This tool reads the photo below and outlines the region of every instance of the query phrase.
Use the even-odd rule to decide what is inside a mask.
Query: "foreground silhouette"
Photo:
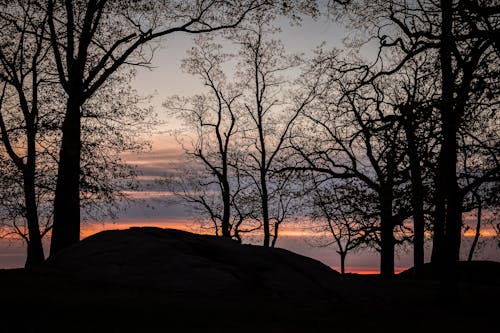
[[[149,227],[139,228],[135,227],[127,230],[111,230],[98,233],[63,251],[49,260],[46,266],[72,275],[86,281],[98,281],[123,286],[158,288],[167,291],[201,295],[238,295],[254,293],[292,297],[327,297],[331,300],[338,298],[333,288],[339,277],[338,273],[320,262],[282,249],[267,249],[261,246],[243,245],[231,240],[207,235],[200,235],[178,230]]]
[[[429,280],[413,280],[411,270],[394,279],[384,279],[378,276],[341,275],[315,260],[284,250],[239,244],[226,239],[169,229],[149,228],[132,228],[127,230],[105,231],[90,237],[62,251],[37,269],[0,270],[0,285],[2,289],[2,315],[10,320],[3,321],[0,332],[238,332],[419,332],[434,331],[477,332],[490,331],[497,324],[492,320],[497,310],[496,304],[500,295],[500,262],[473,262],[460,264],[461,278],[459,288],[461,297],[452,308],[444,308],[438,301],[440,284],[429,276]]]

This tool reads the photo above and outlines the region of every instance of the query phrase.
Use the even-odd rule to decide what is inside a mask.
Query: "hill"
[[[36,332],[233,332],[240,333],[271,332],[275,333],[352,332],[489,332],[498,328],[497,315],[500,286],[494,283],[483,283],[477,279],[462,280],[457,289],[457,298],[451,301],[443,298],[442,285],[433,279],[413,280],[408,272],[389,280],[377,276],[341,275],[315,260],[281,249],[272,249],[239,244],[229,240],[175,230],[152,228],[133,228],[120,231],[105,231],[83,240],[47,261],[43,266],[36,269],[0,270],[1,319],[0,333]],[[481,270],[481,277],[494,277],[496,264],[478,263],[473,270]]]

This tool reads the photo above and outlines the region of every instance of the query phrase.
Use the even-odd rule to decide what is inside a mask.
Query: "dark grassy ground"
[[[0,314],[0,332],[261,332],[470,332],[498,332],[500,327],[500,285],[494,281],[483,284],[477,281],[459,283],[459,299],[445,304],[441,303],[442,286],[433,280],[419,281],[401,278],[386,280],[373,276],[350,275],[340,279],[338,290],[342,291],[342,299],[333,301],[309,299],[285,299],[260,294],[221,296],[215,297],[174,294],[147,288],[127,288],[79,281],[56,272],[19,270],[0,270],[1,309]]]

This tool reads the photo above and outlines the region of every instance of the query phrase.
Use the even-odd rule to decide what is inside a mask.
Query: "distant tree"
[[[243,93],[243,117],[244,125],[241,126],[243,133],[242,143],[248,156],[245,161],[244,172],[251,180],[256,191],[255,196],[255,202],[258,207],[258,214],[255,218],[262,222],[263,228],[263,246],[275,246],[278,237],[280,224],[290,215],[294,191],[290,176],[285,173],[276,173],[276,169],[281,169],[287,147],[287,138],[290,134],[290,130],[304,108],[316,98],[315,85],[293,99],[286,100],[285,94],[291,80],[287,75],[292,70],[297,68],[301,63],[301,59],[296,55],[288,55],[280,41],[268,38],[278,30],[270,26],[270,16],[264,15],[254,15],[252,20],[236,32],[234,39],[240,47],[238,71],[235,75],[240,78],[239,88]]]
[[[264,246],[275,246],[279,233],[279,226],[290,214],[294,198],[290,174],[282,173],[278,174],[273,171],[283,158],[284,145],[291,125],[299,113],[312,99],[311,91],[291,103],[284,102],[285,73],[299,64],[299,57],[286,55],[281,42],[267,39],[268,34],[276,31],[268,27],[273,18],[272,14],[254,14],[246,24],[229,35],[228,43],[233,43],[239,50],[237,57],[238,71],[227,76],[221,68],[232,56],[221,53],[221,46],[206,40],[199,40],[199,45],[190,52],[190,56],[184,63],[184,67],[190,72],[200,77],[210,91],[210,95],[196,96],[189,100],[177,98],[169,100],[169,108],[176,111],[191,129],[194,140],[188,152],[205,166],[208,174],[214,175],[213,180],[195,182],[205,188],[218,187],[220,191],[220,206],[210,201],[204,191],[181,192],[182,197],[205,208],[212,221],[220,220],[223,236],[230,237],[232,227],[241,226],[244,220],[252,221],[252,227],[246,229],[236,228],[233,235],[237,238],[242,231],[255,230],[257,221],[264,228]],[[235,78],[233,86],[226,83],[233,74]],[[232,213],[236,222],[230,223]]]
[[[480,235],[481,231],[482,216],[483,208],[483,203],[480,196],[479,196],[476,191],[473,195],[477,209],[476,218],[477,216],[476,223],[475,232],[473,240],[468,254],[467,261],[472,261],[474,253],[478,245]]]
[[[317,179],[318,177],[312,176],[313,181],[312,199],[313,209],[311,213],[313,221],[323,224],[321,228],[328,234],[330,240],[325,243],[321,242],[321,246],[327,246],[334,245],[340,258],[341,273],[345,275],[345,264],[348,253],[355,251],[367,245],[371,232],[367,229],[373,228],[375,224],[373,220],[365,217],[366,209],[360,210],[358,207],[360,194],[356,185],[352,180],[342,181],[331,179]]]
[[[475,218],[476,216],[476,221],[475,226],[465,225],[464,231],[466,232],[473,228],[474,228],[474,235],[467,257],[467,261],[472,261],[475,253],[478,248],[480,243],[481,233],[484,225],[490,225],[491,229],[495,232],[495,224],[498,218],[498,210],[500,203],[498,192],[498,185],[496,186],[483,186],[471,192],[469,196],[464,199],[464,212],[476,211]]]
[[[495,222],[499,220],[498,219],[494,220],[493,219],[492,227],[494,231],[496,233],[496,237],[498,244],[499,249],[500,247],[500,222]],[[497,210],[494,214],[494,216],[498,217],[500,215]]]
[[[189,146],[183,145],[185,151],[191,157],[191,163],[198,163],[202,165],[205,172],[198,170],[187,179],[183,179],[176,182],[179,189],[174,192],[185,200],[198,206],[207,213],[215,228],[215,233],[219,236],[219,228],[223,237],[233,237],[232,230],[239,223],[233,223],[233,211],[241,185],[237,176],[238,159],[237,140],[238,128],[237,117],[238,100],[242,94],[227,83],[228,79],[223,71],[222,67],[230,55],[222,53],[222,46],[214,43],[209,38],[198,38],[196,47],[192,48],[183,64],[185,70],[201,79],[208,90],[207,94],[194,96],[190,98],[172,97],[165,105],[169,111],[183,122],[188,131],[186,135],[191,136]]]
[[[318,49],[318,53],[312,64],[311,75],[321,82],[322,92],[311,107],[307,108],[298,126],[294,128],[291,143],[297,154],[299,164],[289,168],[298,171],[305,171],[323,174],[333,179],[357,179],[370,193],[376,207],[376,214],[380,222],[371,239],[380,245],[381,265],[381,275],[392,276],[394,272],[394,258],[395,244],[408,240],[405,222],[412,214],[408,194],[408,170],[403,142],[403,131],[388,97],[385,93],[387,83],[380,82],[359,86],[359,75],[363,75],[364,67],[360,64],[357,70],[344,71],[355,59],[344,60],[337,51],[326,52]]]

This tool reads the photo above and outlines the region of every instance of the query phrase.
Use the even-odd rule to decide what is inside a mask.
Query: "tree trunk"
[[[231,207],[230,188],[228,183],[225,179],[222,184],[223,186],[222,194],[223,202],[223,213],[221,225],[222,232],[222,236],[225,238],[231,238],[230,217],[231,211]]]
[[[269,214],[268,199],[269,201],[268,194],[267,183],[265,177],[265,173],[261,172],[261,178],[262,196],[261,200],[262,208],[263,225],[264,231],[264,235],[263,246],[265,247],[269,247],[270,245],[270,231]]]
[[[460,254],[462,230],[462,200],[459,192],[458,183],[455,177],[454,182],[452,178],[451,183],[452,183],[448,191],[448,202],[446,214],[446,242],[447,246],[446,251],[446,260],[454,266],[460,259]]]
[[[280,223],[276,222],[274,224],[274,233],[272,238],[271,247],[274,248],[276,244],[278,238],[279,230],[279,224]]]
[[[434,207],[433,226],[433,243],[431,259],[433,270],[433,274],[437,277],[440,273],[444,259],[444,244],[445,240],[444,229],[446,212],[445,211],[446,205],[445,205],[443,177],[442,174],[444,165],[442,152],[441,151],[438,161],[438,168],[435,179]]]
[[[27,258],[25,263],[25,267],[31,267],[39,265],[44,261],[44,253],[39,226],[38,214],[35,189],[35,183],[34,170],[30,170],[24,173],[24,189],[26,209],[26,218],[28,227],[29,239],[27,246]]]
[[[78,99],[70,95],[68,99],[66,114],[63,125],[62,133],[62,137],[54,204],[54,218],[50,254],[52,256],[63,249],[79,241],[80,233],[80,213],[79,190],[80,161],[81,147],[81,122],[80,111],[81,105]]]
[[[341,274],[344,275],[345,273],[345,261],[347,253],[345,252],[339,252],[340,258],[341,270]]]
[[[383,191],[380,196],[380,208],[381,216],[380,214],[381,240],[381,250],[380,254],[381,258],[380,265],[380,274],[384,277],[392,277],[394,274],[394,264],[395,244],[393,232],[394,226],[392,215],[392,195],[387,191]]]
[[[27,135],[27,157],[25,166],[23,170],[24,194],[29,241],[27,243],[27,258],[25,263],[25,267],[29,267],[36,266],[42,263],[44,259],[44,253],[39,225],[35,182],[36,166],[36,127],[32,116],[26,119]]]
[[[259,134],[260,156],[260,166],[259,168],[260,174],[261,196],[262,214],[264,233],[263,247],[270,247],[270,232],[269,209],[269,197],[267,185],[267,157],[265,137],[264,133],[263,124],[263,111],[261,102],[258,92],[257,94],[257,126]],[[256,87],[260,86],[257,79],[256,81]]]
[[[461,233],[461,218],[459,192],[456,173],[457,155],[457,139],[456,141],[458,119],[454,111],[454,80],[452,64],[453,34],[453,7],[452,0],[441,0],[441,13],[442,17],[441,28],[441,41],[440,50],[442,81],[441,109],[442,133],[443,138],[441,146],[440,173],[443,197],[446,204],[445,210],[444,239],[443,259],[440,276],[444,301],[448,304],[453,304],[458,296],[456,267],[459,256]]]
[[[452,30],[453,8],[451,0],[441,0],[442,20],[441,57],[442,85],[442,100],[441,111],[443,132],[443,140],[441,148],[443,158],[440,162],[444,163],[442,174],[446,204],[445,233],[445,239],[446,245],[445,252],[445,256],[447,264],[451,264],[459,259],[459,254],[461,235],[461,213],[460,209],[461,203],[456,173],[457,155],[457,133],[458,117],[454,111],[454,80],[452,64],[453,35]]]
[[[414,261],[414,271],[416,277],[421,277],[424,263],[424,231],[425,227],[424,212],[424,197],[421,173],[420,160],[417,148],[416,138],[412,120],[408,123],[405,122],[405,130],[408,146],[408,152],[411,174],[412,198],[414,232],[413,243],[414,253],[413,257]],[[412,109],[407,111],[412,112]]]
[[[468,256],[468,262],[472,261],[475,250],[480,236],[481,223],[482,215],[482,204],[481,199],[479,195],[475,194],[476,199],[478,203],[477,214],[477,220],[476,225],[475,234]]]
[[[262,112],[262,108],[259,103],[258,110],[258,123],[259,139],[261,151],[260,162],[260,172],[261,194],[262,216],[263,222],[264,234],[263,247],[270,247],[270,235],[269,206],[269,197],[267,185],[267,161],[265,140],[263,128]]]

